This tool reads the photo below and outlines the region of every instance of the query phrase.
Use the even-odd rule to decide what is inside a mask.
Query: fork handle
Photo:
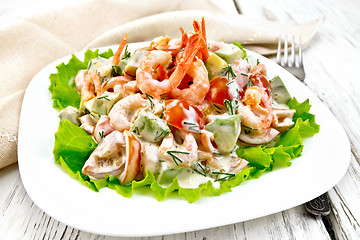
[[[325,216],[329,215],[331,211],[329,197],[327,192],[325,193],[306,203],[305,202],[305,207],[308,212],[312,214],[317,216],[322,215],[320,216]]]

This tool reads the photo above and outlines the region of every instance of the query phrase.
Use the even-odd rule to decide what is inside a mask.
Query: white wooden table
[[[304,52],[305,66],[307,75],[305,81],[306,85],[326,104],[343,126],[350,140],[352,153],[351,162],[346,174],[340,182],[329,191],[332,211],[329,217],[317,218],[308,214],[303,205],[268,216],[253,220],[226,226],[205,230],[171,235],[137,239],[311,239],[360,239],[360,123],[360,79],[357,73],[360,63],[360,0],[320,0],[316,1],[306,0],[291,1],[271,0],[261,0],[256,2],[252,1],[240,1],[241,11],[246,15],[273,20],[296,22],[302,22],[324,15],[324,21],[310,45]],[[26,193],[21,181],[17,163],[0,171],[0,239],[116,239],[111,237],[96,235],[81,231],[65,225],[50,217],[35,205]],[[0,24],[8,24],[12,21],[41,7],[45,0],[28,1],[22,0],[1,0],[0,5]]]

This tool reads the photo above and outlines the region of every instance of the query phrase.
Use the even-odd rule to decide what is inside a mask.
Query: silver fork
[[[282,49],[282,37],[279,37],[277,55],[276,62],[283,67],[302,82],[303,82],[305,77],[305,73],[303,64],[303,60],[301,44],[301,40],[300,37],[297,45],[295,42],[295,36],[292,36],[291,45],[291,54],[289,57],[288,50],[288,39],[286,35],[284,38],[283,58],[281,57]],[[296,44],[297,46],[297,50],[298,54],[296,57]]]
[[[276,62],[283,67],[302,82],[304,81],[305,75],[301,45],[301,41],[300,37],[297,46],[297,50],[298,54],[296,58],[296,47],[295,38],[296,37],[292,36],[291,47],[291,54],[289,59],[288,50],[289,46],[288,45],[288,41],[287,37],[284,38],[283,59],[282,56],[282,39],[283,38],[279,37],[277,54]],[[308,212],[316,216],[325,216],[329,215],[331,210],[330,205],[328,193],[325,193],[306,203],[305,202],[305,207]]]

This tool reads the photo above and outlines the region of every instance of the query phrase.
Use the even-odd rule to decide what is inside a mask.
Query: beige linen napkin
[[[30,17],[0,29],[0,70],[1,74],[0,103],[0,169],[17,161],[17,137],[19,117],[24,91],[34,75],[49,63],[59,58],[81,50],[85,48],[89,48],[119,44],[125,33],[129,34],[129,42],[133,42],[149,40],[157,36],[167,34],[174,37],[180,37],[179,26],[183,26],[185,30],[191,30],[193,18],[200,20],[203,15],[206,21],[208,39],[217,41],[222,40],[229,42],[237,41],[243,43],[246,47],[264,54],[273,53],[279,35],[286,33],[295,33],[302,36],[304,43],[309,42],[319,24],[319,20],[302,24],[290,24],[256,20],[224,11],[211,1],[175,0],[170,1],[160,0],[92,0],[88,1],[77,1],[73,3],[64,5],[49,12]],[[190,9],[200,9],[203,11],[178,11]]]

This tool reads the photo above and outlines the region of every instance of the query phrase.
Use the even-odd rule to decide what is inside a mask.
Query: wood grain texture
[[[347,173],[335,187],[329,190],[329,194],[332,206],[332,214],[326,219],[310,216],[301,205],[297,207],[265,217],[231,225],[193,232],[154,237],[132,238],[138,240],[142,239],[157,240],[163,239],[168,240],[193,239],[207,240],[215,239],[360,239],[360,127],[358,123],[360,118],[360,81],[356,72],[360,61],[360,15],[358,11],[360,7],[360,1],[354,0],[347,0],[343,1],[331,0],[312,1],[308,0],[291,1],[271,0],[250,1],[240,0],[239,4],[245,15],[271,20],[297,22],[304,22],[323,15],[324,20],[311,44],[304,52],[306,76],[305,83],[329,108],[345,129],[351,143],[352,158]],[[16,164],[0,170],[0,239],[62,239],[93,240],[127,239],[96,235],[81,231],[65,225],[53,219],[37,207],[28,196],[22,184]],[[0,1],[0,20],[1,24],[7,24],[36,10],[46,0],[27,1],[23,0],[7,1]]]

